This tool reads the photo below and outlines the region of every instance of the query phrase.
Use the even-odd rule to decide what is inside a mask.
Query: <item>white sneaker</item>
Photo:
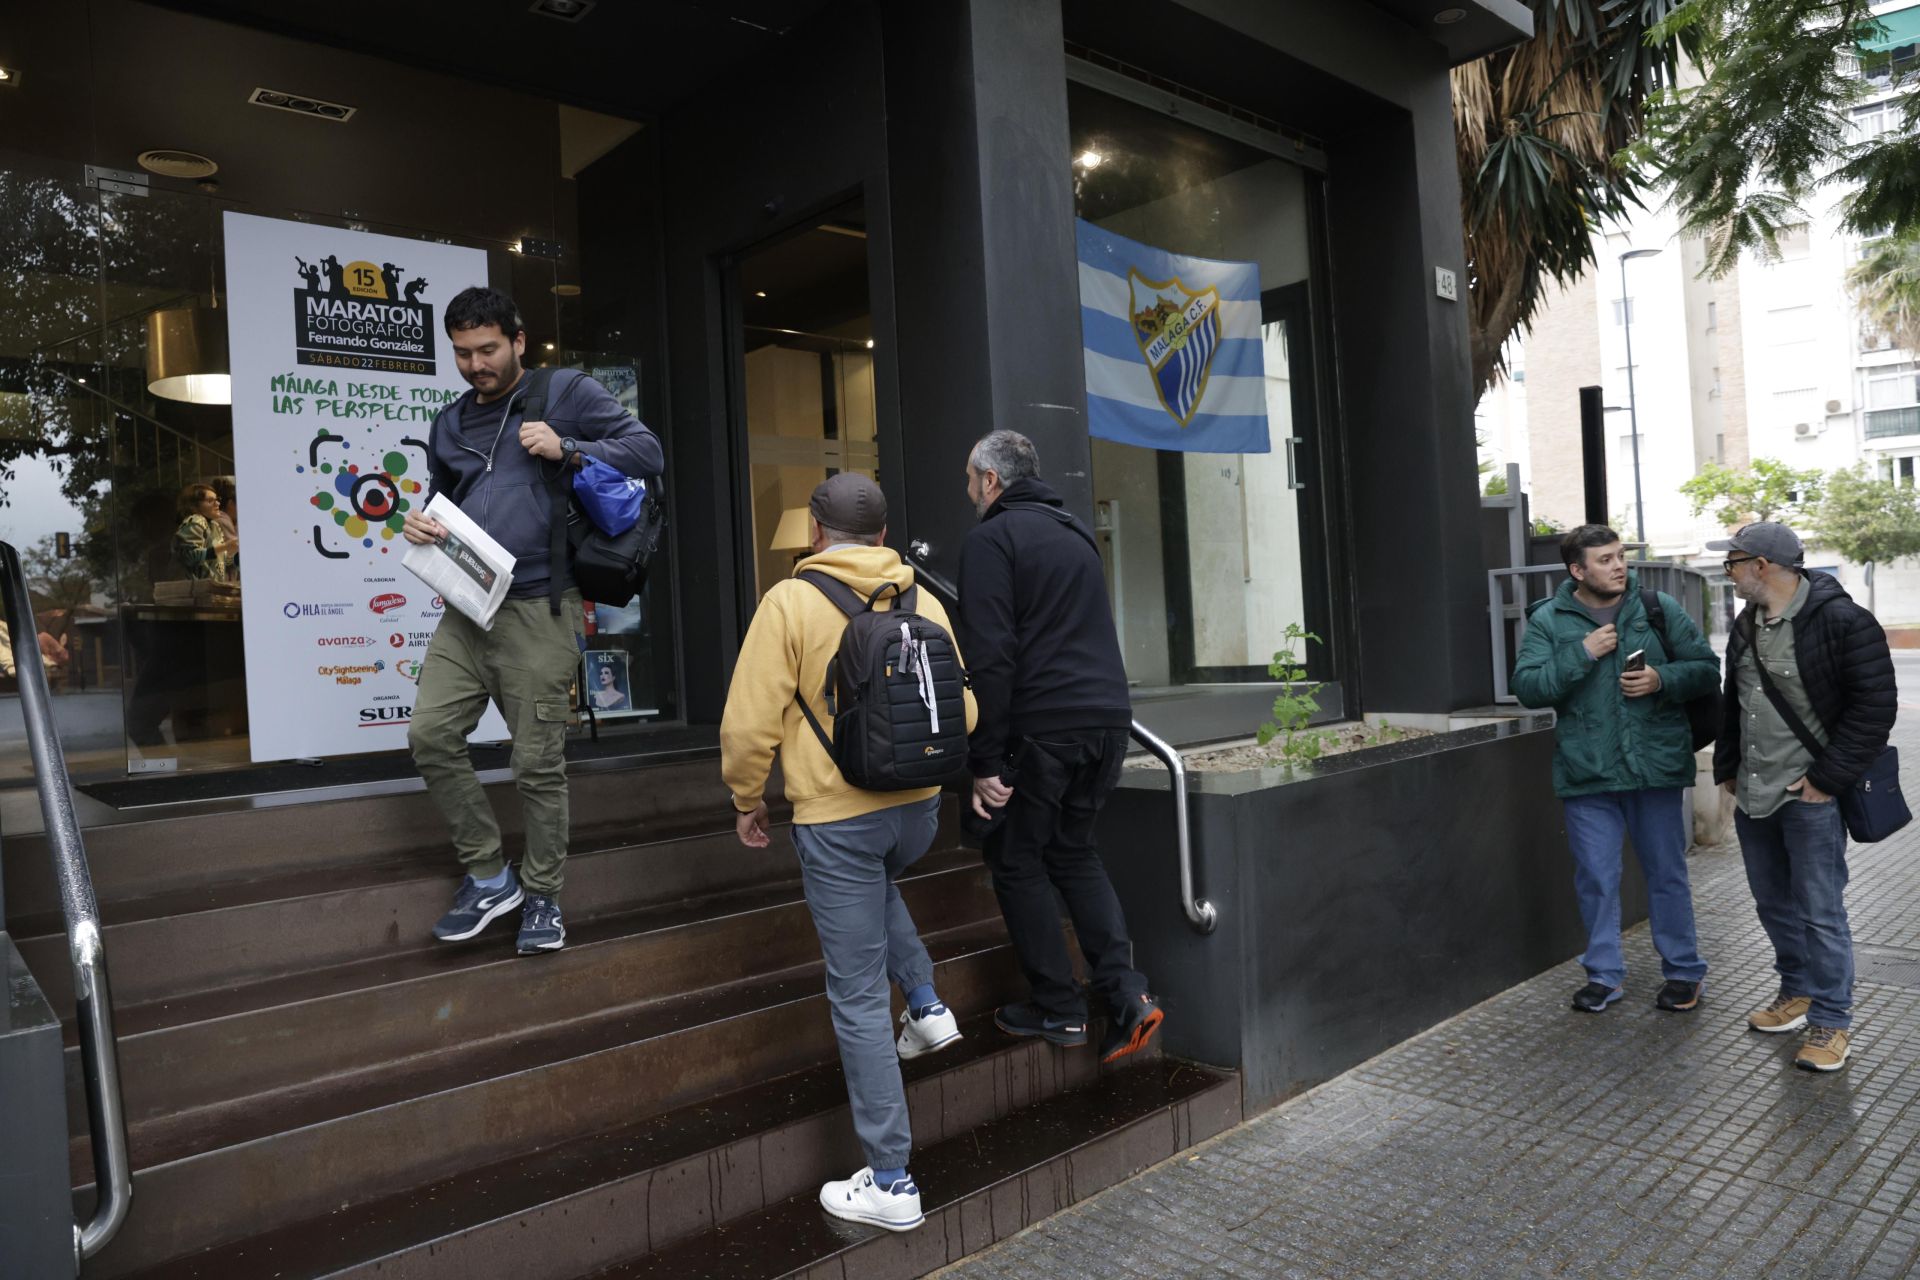
[[[923,1018],[914,1018],[911,1010],[903,1011],[900,1019],[903,1029],[897,1041],[897,1048],[900,1059],[910,1059],[939,1050],[957,1042],[962,1038],[955,1015],[943,1004],[935,1004]]]
[[[894,1231],[906,1231],[919,1227],[924,1221],[919,1193],[910,1176],[888,1188],[877,1187],[870,1168],[862,1168],[847,1181],[828,1181],[821,1187],[820,1200],[823,1209],[837,1218],[867,1224]]]

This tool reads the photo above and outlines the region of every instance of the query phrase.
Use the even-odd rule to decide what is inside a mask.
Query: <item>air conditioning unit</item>
[[[1825,422],[1801,422],[1794,424],[1793,431],[1796,439],[1810,439],[1826,432]]]
[[[1843,400],[1835,398],[1825,401],[1825,412],[1829,415],[1838,415],[1846,412]]]

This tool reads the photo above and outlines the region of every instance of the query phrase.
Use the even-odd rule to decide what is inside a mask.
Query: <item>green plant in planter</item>
[[[1366,746],[1377,746],[1396,741],[1405,736],[1405,731],[1392,725],[1383,717],[1380,721],[1375,732],[1367,737]]]
[[[1272,720],[1262,724],[1257,731],[1257,740],[1263,747],[1281,738],[1279,754],[1288,765],[1312,763],[1322,752],[1327,735],[1307,728],[1318,708],[1316,697],[1324,682],[1305,684],[1304,652],[1296,658],[1296,644],[1304,648],[1304,642],[1323,643],[1320,637],[1291,622],[1285,632],[1285,646],[1276,653],[1268,668],[1270,676],[1287,686],[1276,696],[1272,706]]]

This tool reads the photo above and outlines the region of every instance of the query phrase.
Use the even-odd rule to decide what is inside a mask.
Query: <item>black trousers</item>
[[[1132,950],[1122,910],[1095,846],[1094,827],[1099,809],[1118,781],[1128,741],[1125,730],[1096,728],[1052,732],[1024,739],[1013,753],[1013,792],[1004,821],[984,840],[985,857],[1011,939],[1037,1005],[1055,1016],[1085,1019],[1089,1010],[1076,983],[1054,892],[1064,901],[1087,964],[1093,992],[1116,1011],[1129,999],[1148,990],[1145,978],[1132,967]]]

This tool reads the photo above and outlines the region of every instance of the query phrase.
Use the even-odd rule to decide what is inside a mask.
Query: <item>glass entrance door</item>
[[[849,208],[740,259],[734,272],[743,351],[739,382],[746,437],[750,499],[750,553],[755,600],[792,572],[795,562],[809,552],[807,502],[814,488],[829,476],[847,470],[880,479],[865,229],[859,208]]]

